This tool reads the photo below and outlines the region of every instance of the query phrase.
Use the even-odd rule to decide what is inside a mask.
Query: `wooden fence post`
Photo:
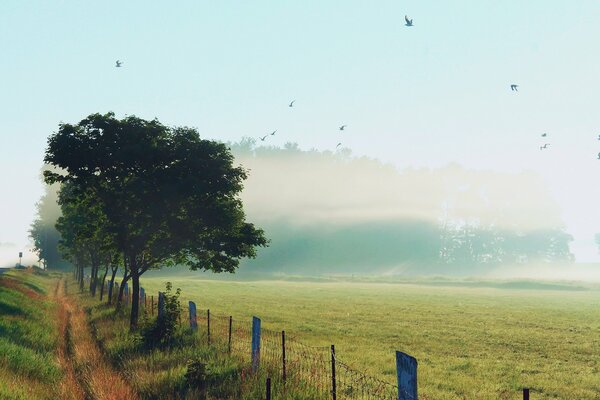
[[[196,305],[193,301],[189,301],[189,321],[192,331],[197,331],[197,314]]]
[[[231,351],[232,335],[232,316],[229,316],[229,323],[228,342],[228,352],[230,355]]]
[[[282,345],[282,377],[283,383],[285,386],[287,377],[286,370],[286,356],[285,335],[285,331],[281,331]]]
[[[146,310],[146,298],[145,289],[142,287],[140,287],[140,304],[143,304],[144,310],[145,312]]]
[[[271,400],[271,378],[267,378],[266,381],[266,400]]]
[[[165,299],[164,294],[163,292],[159,292],[158,295],[158,318],[160,319],[164,317],[165,311]]]
[[[260,347],[261,325],[261,321],[258,317],[253,317],[252,324],[252,354],[251,352],[252,358],[252,372],[256,373],[259,367],[260,363]]]
[[[151,295],[151,314],[153,317],[154,313],[154,302],[153,295]]]
[[[211,344],[211,340],[210,323],[210,309],[208,309],[207,312],[207,341],[209,345]]]
[[[418,400],[417,387],[417,360],[413,357],[407,354],[397,351],[396,354],[396,364],[398,388],[398,400]]]
[[[337,393],[336,366],[335,351],[335,347],[332,343],[331,348],[331,367],[332,389],[332,399],[335,400],[337,399]]]

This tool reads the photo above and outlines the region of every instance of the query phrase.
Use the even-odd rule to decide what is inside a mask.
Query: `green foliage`
[[[158,346],[164,346],[172,343],[175,336],[181,315],[181,305],[179,299],[181,291],[178,287],[173,294],[171,282],[167,282],[164,294],[164,313],[158,318],[151,322],[147,322],[141,329],[141,335],[143,343],[147,348],[152,348]]]

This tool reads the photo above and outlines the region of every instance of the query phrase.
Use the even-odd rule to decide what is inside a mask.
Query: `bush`
[[[164,296],[164,312],[157,319],[150,323],[146,323],[142,328],[141,333],[142,342],[146,347],[150,348],[167,345],[171,343],[175,335],[181,313],[181,305],[179,299],[181,291],[178,287],[174,293],[172,293],[172,284],[167,281]]]

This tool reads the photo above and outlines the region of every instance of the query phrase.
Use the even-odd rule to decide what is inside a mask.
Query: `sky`
[[[61,122],[77,122],[90,113],[113,111],[119,116],[130,115],[159,119],[165,124],[195,126],[205,138],[236,142],[245,136],[258,137],[277,129],[269,144],[298,143],[301,148],[334,149],[339,141],[356,155],[373,157],[398,167],[441,167],[454,162],[471,169],[511,172],[531,171],[540,175],[559,206],[567,230],[576,237],[572,248],[579,261],[600,261],[592,236],[600,230],[600,160],[595,159],[600,151],[600,114],[597,109],[600,90],[600,3],[596,1],[380,1],[376,3],[361,1],[180,1],[175,5],[164,2],[131,1],[125,2],[27,1],[0,1],[0,30],[2,57],[0,64],[0,218],[0,250],[11,251],[28,246],[27,230],[34,215],[34,206],[42,191],[39,174],[47,138]],[[414,20],[414,27],[404,27],[405,14]],[[510,91],[511,83],[519,84],[519,93]],[[123,60],[123,68],[114,68],[116,59]],[[548,150],[538,150],[542,143],[550,143]],[[349,125],[342,133],[337,128],[342,124]]]

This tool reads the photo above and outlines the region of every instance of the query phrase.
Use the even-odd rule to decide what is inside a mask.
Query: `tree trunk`
[[[116,275],[118,270],[118,266],[114,267],[111,267],[112,273],[109,285],[108,298],[107,304],[111,305],[112,304],[113,294],[114,284]]]
[[[105,289],[105,285],[106,279],[108,272],[109,267],[107,264],[105,267],[105,271],[102,278],[100,292],[100,302],[101,300],[102,302]]]
[[[119,291],[116,304],[116,308],[119,309],[122,305],[123,301],[123,297],[125,285],[129,279],[130,277],[128,276],[124,276],[119,285]]]
[[[81,292],[83,292],[84,288],[84,269],[82,265],[80,263],[79,267],[80,271],[79,282],[79,287]]]
[[[137,265],[134,263],[132,263],[131,271],[132,285],[132,297],[130,319],[130,331],[136,331],[138,326],[139,304],[139,273]]]

